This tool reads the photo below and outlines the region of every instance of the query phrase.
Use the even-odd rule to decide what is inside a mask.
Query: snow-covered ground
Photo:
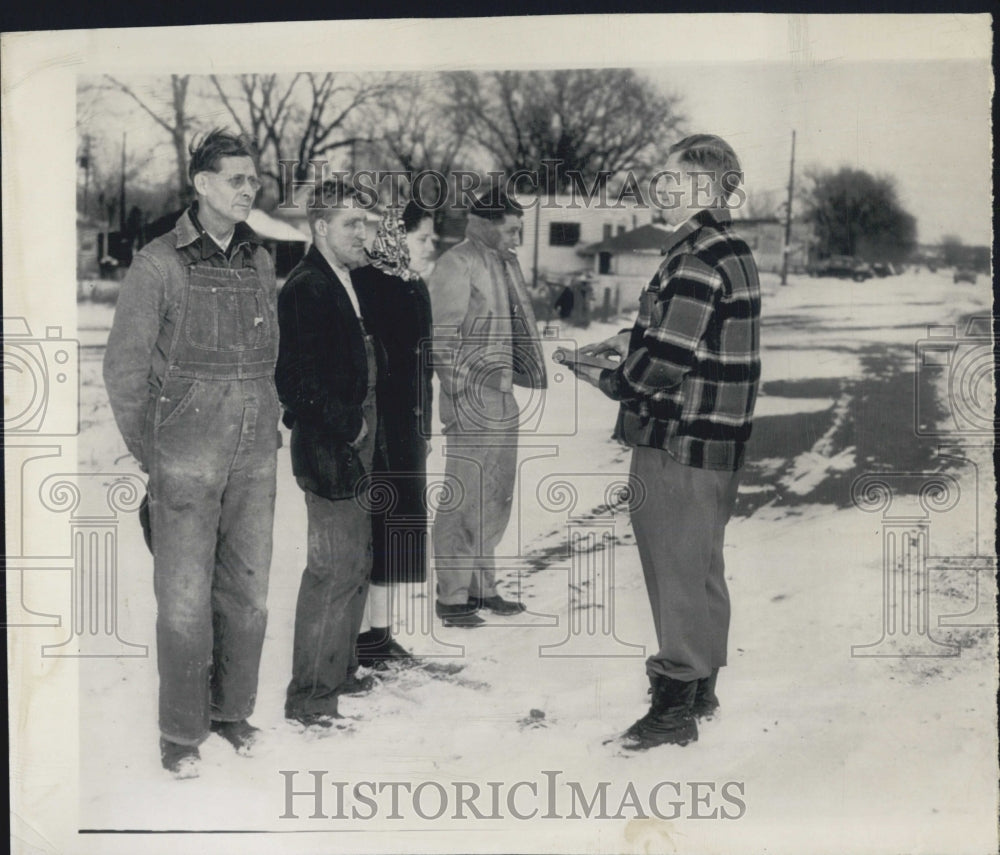
[[[698,743],[630,755],[609,741],[645,711],[644,656],[656,640],[627,514],[611,506],[628,470],[628,452],[609,439],[616,407],[550,364],[550,389],[543,404],[525,394],[524,410],[540,412],[540,424],[522,435],[520,480],[513,519],[501,548],[506,593],[520,593],[530,610],[519,622],[497,619],[474,631],[441,628],[430,619],[433,596],[426,585],[404,593],[398,635],[414,651],[465,664],[453,678],[414,670],[386,678],[369,696],[342,700],[344,727],[323,738],[300,732],[282,719],[295,600],[304,559],[305,517],[301,494],[291,478],[287,442],[281,452],[268,621],[255,722],[267,735],[255,758],[240,758],[217,736],[206,740],[200,779],[174,782],[158,766],[152,564],[133,516],[119,525],[118,632],[125,641],[149,645],[148,657],[85,660],[80,671],[80,830],[253,830],[259,835],[80,835],[80,851],[267,852],[565,852],[981,853],[997,851],[996,630],[991,625],[995,580],[983,557],[992,556],[994,491],[989,434],[976,433],[976,413],[993,412],[982,376],[954,377],[979,361],[965,321],[991,313],[990,291],[925,272],[863,283],[795,277],[786,288],[770,277],[764,282],[763,385],[738,510],[727,532],[727,576],[733,604],[729,667],[720,676],[721,716],[702,726]],[[83,355],[79,462],[83,470],[138,473],[114,429],[100,377],[100,347],[110,319],[109,307],[82,303],[79,318]],[[926,517],[928,591],[918,566],[883,558],[883,546],[900,526],[917,531]],[[858,509],[850,487],[868,472],[900,492],[888,509]],[[935,367],[923,358],[929,325],[955,325],[951,366]],[[919,488],[940,471],[957,487],[950,503]],[[581,343],[601,339],[618,324],[570,331]],[[434,441],[430,473],[443,472],[440,440]],[[975,611],[978,581],[982,610],[939,626],[938,618]],[[323,801],[286,791],[310,792],[319,776]]]

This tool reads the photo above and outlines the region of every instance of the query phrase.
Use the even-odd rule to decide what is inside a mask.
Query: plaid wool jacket
[[[663,262],[640,298],[639,314],[631,332],[628,356],[617,369],[603,371],[599,386],[609,397],[622,402],[614,436],[629,445],[662,448],[681,464],[706,469],[737,470],[742,466],[746,443],[750,436],[760,373],[759,342],[760,293],[757,269],[748,245],[733,230],[729,211],[705,209],[689,219],[669,237]]]

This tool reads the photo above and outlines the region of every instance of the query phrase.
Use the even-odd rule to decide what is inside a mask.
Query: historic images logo
[[[949,438],[961,436],[970,437],[996,437],[997,431],[994,397],[996,366],[989,316],[969,320],[964,336],[959,336],[954,325],[928,326],[927,337],[917,342],[915,348],[915,428],[918,436]]]
[[[854,657],[947,657],[961,655],[961,646],[952,634],[948,640],[934,637],[934,629],[958,628],[986,630],[997,626],[991,597],[985,596],[986,582],[996,574],[996,557],[980,552],[981,519],[989,517],[983,501],[993,501],[981,493],[978,467],[968,457],[969,449],[961,444],[996,436],[994,386],[996,369],[989,317],[971,319],[961,337],[953,325],[928,327],[927,336],[916,343],[914,408],[916,436],[954,441],[938,449],[940,459],[960,464],[953,472],[868,473],[857,478],[851,487],[852,500],[861,511],[881,514],[882,564],[882,636],[875,642],[851,647]],[[931,545],[931,530],[934,519],[955,523],[975,539],[973,555],[935,555]],[[964,612],[949,611],[943,592],[960,592],[968,607]]]
[[[647,789],[630,781],[586,783],[559,779],[564,773],[557,770],[540,770],[541,779],[512,781],[441,781],[368,780],[352,782],[328,778],[329,770],[279,770],[283,780],[283,810],[279,819],[360,820],[506,820],[560,819],[647,820],[739,820],[747,813],[746,786],[743,781],[659,781]]]
[[[4,436],[21,435],[70,436],[78,433],[79,391],[79,341],[63,338],[61,326],[46,327],[44,338],[34,338],[25,318],[6,316],[3,320]]]
[[[69,472],[47,475],[39,484],[32,463],[43,458],[61,457],[61,445],[45,443],[46,438],[77,436],[79,429],[80,342],[63,337],[61,327],[46,326],[44,338],[35,337],[23,317],[3,318],[4,424],[8,500],[17,503],[16,523],[8,532],[8,552],[4,559],[8,597],[11,603],[7,625],[30,628],[63,626],[63,617],[31,609],[25,588],[27,577],[53,571],[70,574],[69,637],[60,643],[41,646],[42,657],[147,657],[148,647],[122,640],[118,631],[118,549],[117,528],[120,514],[137,511],[144,488],[140,478],[130,474]],[[69,514],[69,554],[25,554],[24,519],[27,506],[42,513]]]

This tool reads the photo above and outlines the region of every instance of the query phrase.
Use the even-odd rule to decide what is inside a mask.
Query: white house
[[[662,259],[661,250],[672,232],[671,228],[661,223],[649,223],[599,241],[578,248],[578,257],[595,276],[593,287],[599,300],[605,290],[609,288],[611,304],[623,311],[629,311],[637,305],[639,293],[656,271]]]
[[[652,222],[654,209],[627,199],[616,207],[614,193],[609,193],[606,201],[602,204],[596,199],[589,203],[580,196],[565,195],[552,197],[518,197],[525,210],[522,228],[522,243],[518,250],[519,261],[528,283],[547,278],[558,278],[567,274],[591,269],[591,265],[577,251],[592,243],[607,240]]]

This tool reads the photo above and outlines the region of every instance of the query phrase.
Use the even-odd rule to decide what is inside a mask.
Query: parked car
[[[827,259],[820,260],[809,267],[809,274],[814,277],[832,277],[852,279],[856,281],[863,281],[873,277],[875,273],[870,265],[858,259],[848,256],[833,256]]]
[[[896,275],[901,272],[899,268],[891,263],[883,262],[876,262],[871,265],[873,271],[876,276],[883,278],[894,275]]]
[[[959,268],[961,269],[956,269],[953,275],[953,283],[968,282],[975,285],[977,281],[977,273],[973,270],[965,268]]]

